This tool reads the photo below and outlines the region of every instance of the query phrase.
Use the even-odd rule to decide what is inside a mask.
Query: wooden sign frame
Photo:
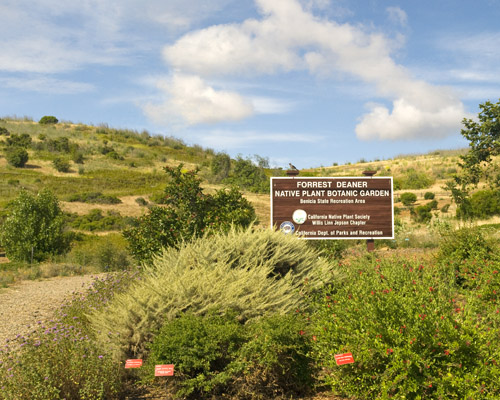
[[[381,177],[365,176],[363,177],[272,177],[270,187],[271,193],[271,227],[287,233],[292,233],[305,239],[315,240],[322,239],[394,239],[394,218],[393,181],[392,177]]]

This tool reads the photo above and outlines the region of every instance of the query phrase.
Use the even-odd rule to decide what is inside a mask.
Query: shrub
[[[64,218],[57,199],[49,190],[45,189],[34,196],[23,190],[19,195],[9,206],[9,214],[0,228],[0,241],[5,249],[7,255],[10,259],[19,261],[42,260],[53,254],[60,254],[67,250],[69,244],[64,233]]]
[[[83,193],[71,195],[68,199],[69,202],[81,202],[95,204],[120,204],[121,200],[114,196],[109,195],[105,195],[100,192],[86,192],[88,193]]]
[[[470,198],[470,204],[472,217],[477,218],[485,219],[500,214],[500,191],[496,190],[481,190],[472,194]]]
[[[424,199],[427,200],[433,200],[435,198],[435,194],[432,192],[426,192],[424,195]]]
[[[417,198],[417,196],[413,193],[409,192],[405,192],[400,195],[400,199],[404,206],[410,206],[412,205],[416,202]]]
[[[341,269],[347,280],[330,284],[314,298],[315,313],[311,315],[312,324],[307,334],[312,336],[313,355],[323,368],[322,380],[338,394],[369,400],[376,399],[403,398],[407,399],[498,398],[500,393],[497,383],[500,375],[496,360],[499,355],[496,332],[500,319],[495,312],[486,314],[475,291],[457,293],[453,271],[445,266],[425,265],[405,260],[388,259],[381,261],[374,258],[370,261],[365,259]],[[337,366],[332,355],[351,352],[355,362],[347,365]],[[499,309],[496,296],[490,310]]]
[[[417,206],[414,210],[412,216],[415,221],[421,223],[428,223],[432,218],[431,207],[428,205],[424,205],[420,206]]]
[[[248,190],[254,192],[265,193],[269,191],[269,180],[266,175],[263,166],[254,164],[251,159],[245,159],[240,156],[238,156],[234,163],[233,169],[230,175],[227,179],[228,182],[237,186],[242,189]],[[261,162],[266,160],[258,158]]]
[[[63,158],[57,157],[59,158],[55,158],[52,163],[55,169],[59,172],[65,172],[63,173],[69,172],[70,168],[70,164],[69,161]]]
[[[491,259],[493,255],[493,248],[487,240],[479,227],[465,227],[454,231],[450,231],[442,237],[439,247],[438,260],[443,261],[447,261],[459,264],[466,260],[475,260]]]
[[[138,261],[148,261],[164,247],[175,246],[182,241],[201,236],[208,230],[215,231],[220,230],[227,231],[232,224],[239,226],[249,226],[256,218],[255,211],[252,205],[234,188],[228,191],[222,189],[213,194],[204,194],[201,185],[201,180],[196,176],[197,171],[182,172],[182,164],[175,168],[166,167],[165,170],[171,178],[165,189],[162,201],[168,207],[151,207],[148,213],[140,218],[137,227],[125,230],[123,234],[128,241],[130,250]]]
[[[135,201],[138,205],[143,206],[149,205],[148,204],[148,203],[143,197],[139,197],[135,199]]]
[[[144,346],[152,339],[153,334],[166,321],[172,320],[186,310],[200,316],[213,308],[223,311],[230,309],[238,312],[238,318],[243,321],[271,313],[286,313],[297,308],[303,299],[297,294],[307,276],[314,283],[314,275],[326,270],[326,264],[305,242],[270,230],[248,230],[231,229],[229,233],[203,237],[188,243],[181,244],[179,249],[168,248],[149,265],[144,266],[144,278],[127,293],[119,297],[106,311],[93,316],[95,329],[102,332],[115,331],[120,333],[120,339],[111,345],[118,357],[144,355]]]
[[[273,315],[245,325],[238,321],[234,313],[219,314],[212,312],[204,317],[186,314],[164,325],[151,346],[151,353],[142,371],[147,380],[152,380],[155,364],[174,363],[177,377],[172,384],[176,397],[192,398],[196,399],[225,395],[231,395],[240,399],[273,398],[293,392],[304,394],[312,383],[312,372],[311,363],[306,355],[309,349],[309,343],[300,333],[302,322],[295,316],[283,316]]]
[[[442,207],[441,207],[440,211],[443,213],[447,213],[449,209],[450,205],[451,204],[446,204]]]
[[[30,146],[32,142],[31,136],[26,133],[22,133],[24,134],[16,135],[18,134],[13,134],[9,137],[7,138],[6,142],[8,147],[17,147],[26,148]]]
[[[7,130],[8,129],[4,127],[0,127],[0,136],[2,135],[9,136],[10,134],[11,133]]]
[[[57,118],[54,116],[44,116],[39,120],[39,124],[56,124],[59,122]]]
[[[124,270],[130,266],[131,260],[126,248],[126,243],[120,234],[109,234],[105,236],[93,236],[85,235],[85,240],[75,244],[65,258],[66,262],[71,262],[85,267],[92,266],[103,272],[116,271]]]
[[[427,173],[418,171],[410,167],[402,176],[396,177],[394,179],[394,189],[397,190],[420,189],[428,188],[434,183],[434,179],[431,178]]]
[[[10,165],[17,168],[21,168],[25,166],[28,161],[29,157],[28,152],[24,148],[20,147],[8,147],[5,151],[5,156],[8,163]]]

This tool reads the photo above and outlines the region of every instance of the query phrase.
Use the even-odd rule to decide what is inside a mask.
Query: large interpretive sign
[[[281,178],[271,178],[271,226],[286,233],[292,233],[307,239],[394,239],[393,187],[392,177],[344,177],[340,178],[324,177],[315,178],[307,177],[283,177]]]

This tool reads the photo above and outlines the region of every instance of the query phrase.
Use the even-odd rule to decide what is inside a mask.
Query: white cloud
[[[0,54],[0,71],[17,72],[55,73],[77,70],[89,65],[127,65],[131,63],[131,58],[145,49],[150,49],[154,42],[160,48],[160,39],[151,36],[151,31],[166,38],[169,33],[187,29],[193,24],[220,10],[232,0],[213,0],[201,3],[197,0],[150,0],[146,2],[139,0],[86,0],[80,1],[36,0],[3,0],[0,6],[0,36],[2,40],[2,50]]]
[[[207,147],[230,149],[235,149],[248,146],[254,144],[259,144],[266,143],[270,144],[279,143],[315,143],[324,138],[306,133],[272,132],[242,131],[238,131],[236,135],[234,131],[214,130],[205,133],[195,138],[197,143]]]
[[[213,123],[224,121],[233,121],[245,118],[253,114],[254,110],[252,104],[237,93],[223,90],[216,90],[212,87],[208,85],[200,78],[196,76],[175,74],[170,81],[164,81],[160,83],[160,88],[167,96],[166,101],[159,105],[148,104],[144,109],[147,115],[154,120],[158,122],[168,120],[177,115],[182,117],[188,124]]]
[[[252,77],[292,71],[307,71],[311,74],[342,78],[346,73],[375,88],[376,94],[393,102],[393,110],[378,106],[372,109],[361,121],[356,130],[358,136],[364,139],[398,139],[420,137],[443,137],[455,132],[463,115],[463,106],[455,94],[443,87],[433,86],[413,78],[407,69],[395,63],[390,53],[401,44],[401,40],[392,41],[382,34],[369,31],[365,28],[319,18],[304,9],[297,0],[255,0],[262,19],[248,19],[239,24],[216,25],[188,33],[174,43],[164,48],[163,55],[167,63],[176,70],[197,75],[201,78],[228,76]],[[406,23],[406,15],[403,10],[392,6],[387,12],[401,24]]]
[[[43,77],[29,78],[0,78],[0,82],[6,87],[14,88],[26,91],[31,91],[49,94],[76,94],[90,92],[95,90],[95,88],[92,84],[49,78],[51,77]]]
[[[393,102],[392,112],[386,107],[382,105],[372,105],[369,113],[363,117],[361,121],[356,127],[356,134],[361,140],[374,139],[390,140],[399,139],[434,139],[447,136],[451,132],[460,130],[461,121],[467,114],[461,104],[444,104],[440,107],[419,107],[402,98]]]
[[[408,19],[407,15],[405,11],[398,7],[387,7],[386,10],[388,17],[390,21],[403,27],[407,26],[408,20]]]

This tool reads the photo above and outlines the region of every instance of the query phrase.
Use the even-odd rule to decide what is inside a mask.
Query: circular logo
[[[301,209],[296,209],[298,210],[295,210],[292,216],[293,221],[298,224],[302,224],[306,221],[307,217],[307,212]]]
[[[288,234],[293,234],[295,230],[295,227],[293,223],[288,221],[285,221],[280,225],[280,229],[283,233]]]

